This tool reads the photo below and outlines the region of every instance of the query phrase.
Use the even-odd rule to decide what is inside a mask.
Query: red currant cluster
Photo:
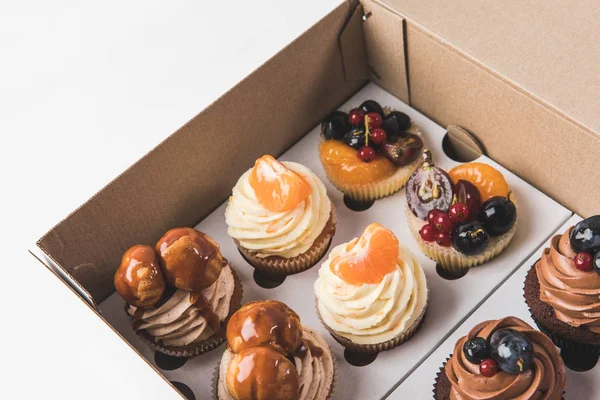
[[[360,160],[364,162],[369,162],[374,160],[376,155],[375,147],[369,146],[369,141],[374,144],[378,145],[383,143],[387,140],[387,135],[385,130],[381,128],[383,120],[380,114],[376,112],[365,113],[365,111],[359,108],[354,108],[349,113],[349,121],[354,126],[359,126],[364,120],[364,125],[366,129],[365,136],[365,145],[359,148],[357,154]]]
[[[469,215],[469,208],[463,203],[455,203],[449,208],[448,214],[438,209],[431,210],[427,215],[426,219],[428,223],[422,227],[419,232],[422,239],[427,242],[436,242],[439,246],[448,247],[452,244],[451,231],[455,224],[466,220]]]

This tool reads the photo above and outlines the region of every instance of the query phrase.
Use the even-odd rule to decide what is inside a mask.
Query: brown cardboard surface
[[[352,2],[344,2],[310,29],[132,166],[40,239],[38,246],[67,272],[82,264],[93,264],[96,268],[86,268],[87,273],[94,275],[78,280],[98,303],[114,291],[112,284],[108,285],[103,277],[112,275],[118,267],[123,251],[137,243],[154,244],[167,229],[179,226],[193,226],[227,198],[237,178],[263,153],[278,155],[301,137],[328,113],[364,84],[364,80],[345,80],[338,38],[354,8]],[[105,283],[98,285],[89,283],[97,280]]]

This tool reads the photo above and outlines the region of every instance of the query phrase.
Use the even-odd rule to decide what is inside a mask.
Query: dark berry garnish
[[[360,160],[364,162],[369,162],[374,160],[376,155],[375,151],[372,147],[368,146],[363,146],[358,150],[357,154]]]
[[[434,209],[430,211],[429,211],[427,215],[426,219],[428,223],[429,224],[433,226],[435,224],[434,220],[438,213],[443,212],[438,209]]]
[[[394,139],[398,137],[403,135],[405,131],[409,129],[411,125],[411,121],[409,116],[401,112],[397,111],[393,111],[384,118],[382,125],[383,129],[385,129],[390,139]]]
[[[375,144],[381,144],[386,140],[387,136],[386,132],[382,129],[381,128],[377,128],[370,131],[370,141],[371,141]]]
[[[359,108],[355,108],[350,111],[348,115],[349,115],[349,121],[351,125],[356,126],[364,124],[365,111]]]
[[[501,196],[496,196],[489,199],[481,205],[477,218],[483,225],[490,236],[498,236],[507,232],[508,232],[515,222],[517,217],[517,211],[514,203],[509,198]]]
[[[480,374],[486,377],[491,377],[495,375],[498,371],[498,364],[492,359],[484,359],[480,364]]]
[[[593,269],[592,262],[592,256],[588,253],[584,252],[580,252],[575,256],[574,260],[574,264],[576,268],[582,271],[590,271]]]
[[[380,150],[384,156],[394,163],[397,166],[403,166],[412,163],[420,153],[423,146],[423,142],[419,136],[411,134],[405,134],[407,135],[397,137],[393,139],[388,138],[388,140],[380,146]]]
[[[480,337],[476,337],[465,342],[463,346],[463,351],[466,359],[470,362],[475,364],[479,364],[485,359],[490,358],[490,350],[488,342],[484,339]]]
[[[472,183],[466,180],[459,180],[455,186],[456,195],[458,203],[462,203],[466,205],[469,210],[468,220],[472,220],[476,219],[481,203],[481,197],[479,191],[476,186]]]
[[[483,227],[482,224],[477,221],[472,221],[468,222],[464,222],[456,224],[452,233],[452,239],[454,248],[458,251],[466,255],[473,255],[481,253],[486,247],[489,240],[489,235]]]
[[[600,276],[600,250],[598,253],[597,251],[593,258],[592,263],[593,268]]]
[[[426,224],[421,228],[419,232],[420,236],[424,241],[428,242],[432,242],[435,240],[435,236],[437,232],[433,226],[429,224]]]
[[[324,139],[328,140],[332,139],[341,140],[350,130],[351,126],[348,119],[348,114],[341,111],[334,111],[326,117],[323,121],[321,125],[321,134]]]
[[[570,242],[571,246],[575,252],[585,252],[593,254],[600,250],[600,215],[596,215],[583,220],[576,224],[570,235]]]
[[[451,206],[448,214],[449,214],[450,219],[451,219],[455,222],[462,222],[466,220],[468,218],[469,214],[469,210],[465,203],[456,203],[455,204]]]
[[[504,328],[498,330],[493,333],[490,339],[490,348],[491,358],[497,363],[499,368],[507,373],[516,374],[521,373],[530,368],[533,363],[534,355],[534,349],[531,340],[524,334],[512,329]]]
[[[361,104],[359,108],[362,109],[365,113],[369,113],[374,112],[378,114],[383,118],[383,110],[379,103],[373,100],[367,100]]]
[[[377,113],[367,113],[365,120],[366,121],[368,120],[369,125],[369,129],[372,130],[379,128],[381,128],[382,122],[382,117]]]
[[[423,161],[418,169],[412,174],[407,183],[406,188],[406,194],[408,207],[415,216],[425,221],[428,212],[436,208],[446,213],[451,206],[454,193],[454,186],[448,174],[443,170],[434,166],[431,158],[431,154],[429,150],[423,151]]]
[[[452,244],[452,240],[450,234],[446,232],[439,232],[435,234],[435,242],[439,245],[443,247],[448,247]]]
[[[343,139],[345,143],[357,150],[362,147],[366,145],[366,136],[364,127],[354,127],[351,131],[346,134]]]
[[[434,221],[433,225],[439,233],[440,232],[444,232],[449,233],[452,228],[453,224],[448,214],[443,212],[439,212],[434,218],[433,221]]]

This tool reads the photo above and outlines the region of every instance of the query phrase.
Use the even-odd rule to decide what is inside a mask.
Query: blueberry
[[[483,226],[490,236],[498,236],[509,231],[516,221],[517,213],[515,205],[511,200],[506,197],[500,196],[492,197],[482,204],[479,210],[477,218],[483,225]]]
[[[476,337],[465,342],[463,346],[463,351],[465,356],[468,361],[475,364],[479,364],[485,359],[490,358],[490,349],[487,341],[480,337]]]
[[[394,139],[403,135],[403,133],[409,129],[411,125],[411,121],[409,116],[401,112],[397,111],[393,111],[384,118],[382,125],[382,127],[386,132],[388,136],[388,139]]]
[[[349,120],[348,114],[341,111],[334,111],[326,117],[321,124],[321,134],[323,138],[327,140],[334,139],[341,140],[346,134],[350,130],[351,126]]]
[[[592,265],[594,270],[600,275],[600,251],[597,251],[592,260]]]
[[[350,146],[357,150],[362,147],[365,146],[366,142],[365,127],[355,127],[344,136],[344,142]]]
[[[380,104],[376,101],[372,100],[366,100],[361,104],[359,108],[363,110],[366,113],[375,112],[379,114],[382,118],[384,117],[384,113],[382,108]]]
[[[573,229],[570,235],[570,242],[571,246],[576,253],[585,252],[592,254],[600,250],[600,215],[596,215],[579,222]]]
[[[493,333],[490,339],[491,357],[498,365],[500,369],[508,373],[515,374],[524,372],[532,366],[534,358],[534,349],[531,340],[525,335],[513,329],[504,328],[498,330]]]
[[[455,249],[460,252],[466,255],[473,255],[481,253],[486,247],[489,240],[489,236],[481,223],[477,221],[467,221],[456,224],[452,233],[452,242]]]

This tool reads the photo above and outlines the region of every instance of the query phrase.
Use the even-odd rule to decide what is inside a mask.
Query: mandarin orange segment
[[[455,184],[461,179],[466,180],[474,184],[478,189],[480,193],[482,202],[484,202],[490,198],[496,196],[502,196],[507,197],[509,192],[509,188],[507,183],[501,172],[488,164],[476,162],[462,164],[452,169],[448,173]]]
[[[249,176],[249,184],[253,189],[260,204],[269,210],[275,212],[283,212],[292,210],[308,197],[312,193],[312,189],[308,182],[300,175],[269,155],[266,155],[257,160]]]
[[[348,243],[347,252],[334,258],[331,262],[330,267],[333,273],[347,283],[352,285],[373,284],[380,283],[386,275],[395,270],[397,265],[399,253],[399,243],[394,233],[377,223],[371,223],[365,230],[360,237]]]
[[[320,159],[328,176],[334,181],[344,184],[366,184],[370,183],[374,180],[383,180],[393,175],[396,169],[393,163],[380,153],[377,153],[374,160],[369,162],[363,162],[357,155],[357,151],[353,148],[340,141],[334,140],[328,140],[322,142],[320,146]]]

